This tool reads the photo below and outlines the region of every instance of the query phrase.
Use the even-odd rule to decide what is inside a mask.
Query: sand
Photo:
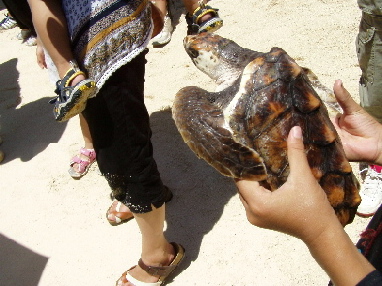
[[[26,46],[16,39],[19,28],[0,32],[1,45],[0,62],[0,135],[4,141],[0,148],[6,156],[0,167],[0,286],[40,285],[44,286],[113,285],[123,271],[136,264],[141,250],[140,233],[134,220],[116,227],[111,227],[105,218],[105,213],[110,204],[109,187],[94,163],[89,173],[80,180],[74,180],[67,174],[69,159],[77,153],[82,144],[78,117],[64,123],[55,123],[47,100],[53,96],[54,87],[50,81],[46,70],[42,70],[36,65],[35,48]],[[258,228],[248,223],[232,180],[221,175],[193,154],[183,142],[175,127],[169,111],[176,93],[182,86],[197,85],[213,91],[215,86],[208,77],[195,68],[182,47],[182,40],[186,33],[184,11],[178,2],[174,13],[176,26],[171,43],[162,48],[149,50],[146,77],[146,102],[152,124],[154,152],[164,183],[173,190],[175,197],[167,206],[166,235],[170,241],[176,241],[184,245],[187,257],[170,285],[326,285],[328,277],[315,262],[302,242],[290,236]],[[349,91],[356,97],[360,72],[356,56],[354,43],[357,32],[360,14],[355,0],[226,1],[214,0],[211,5],[219,8],[225,26],[217,33],[235,41],[242,46],[261,51],[268,51],[275,46],[283,48],[303,66],[311,68],[327,86],[332,87],[335,79],[342,79]],[[356,217],[353,223],[345,228],[355,243],[369,220]],[[6,12],[1,4],[1,17]]]

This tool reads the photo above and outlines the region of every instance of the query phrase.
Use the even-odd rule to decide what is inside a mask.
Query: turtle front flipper
[[[224,127],[225,123],[222,109],[215,104],[214,105],[216,93],[212,93],[197,87],[185,87],[178,92],[175,98],[172,110],[174,121],[184,141],[192,150],[199,157],[205,160],[222,174],[230,177],[260,181],[266,179],[267,175],[265,167],[262,159],[256,151],[234,140],[230,131]]]

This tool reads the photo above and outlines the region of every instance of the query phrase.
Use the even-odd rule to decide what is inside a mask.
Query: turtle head
[[[246,65],[260,53],[240,47],[239,45],[232,41],[215,34],[209,33],[202,33],[200,34],[187,36],[184,40],[184,46],[186,51],[197,68],[205,73],[219,84],[223,84],[227,86],[238,78]]]

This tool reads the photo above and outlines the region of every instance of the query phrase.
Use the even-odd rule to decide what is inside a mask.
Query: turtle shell
[[[241,74],[230,86],[218,92],[210,92],[198,87],[185,87],[178,92],[175,98],[172,111],[176,126],[184,140],[197,156],[205,160],[222,174],[234,178],[260,181],[263,186],[271,190],[277,189],[286,181],[289,171],[287,156],[287,138],[291,127],[299,125],[302,129],[305,149],[308,161],[313,174],[324,190],[340,221],[344,225],[351,223],[361,200],[359,194],[359,184],[346,157],[339,137],[330,119],[325,105],[312,86],[305,72],[283,49],[273,47],[269,53],[251,52],[252,58],[245,57]],[[196,37],[192,41],[202,41],[203,49],[210,48],[219,40],[228,41],[216,35]],[[194,45],[190,54],[196,54]],[[201,54],[202,50],[196,50],[197,54]]]

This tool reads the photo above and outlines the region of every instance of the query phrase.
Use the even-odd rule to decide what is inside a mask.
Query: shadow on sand
[[[231,178],[225,177],[216,171],[203,160],[197,158],[197,157],[183,141],[173,121],[170,109],[152,113],[150,118],[153,135],[152,140],[154,148],[154,156],[157,162],[164,184],[168,186],[174,193],[174,199],[167,205],[166,216],[167,225],[166,238],[182,243],[185,247],[187,251],[185,263],[181,266],[183,270],[188,267],[192,261],[197,259],[204,236],[211,230],[221,217],[225,206],[228,202],[236,193],[236,188]]]
[[[1,148],[5,155],[5,159],[1,164],[5,164],[19,157],[23,162],[28,161],[41,152],[45,150],[50,143],[57,143],[61,137],[66,127],[67,122],[59,123],[54,120],[52,112],[52,105],[48,104],[49,98],[45,97],[23,105],[20,95],[20,88],[18,83],[19,73],[17,70],[17,59],[14,58],[0,65],[0,135],[3,141]],[[35,87],[38,88],[37,82]]]
[[[13,286],[17,285],[30,286],[37,286],[48,261],[47,257],[38,254],[1,234],[0,235],[0,285],[5,286]]]

